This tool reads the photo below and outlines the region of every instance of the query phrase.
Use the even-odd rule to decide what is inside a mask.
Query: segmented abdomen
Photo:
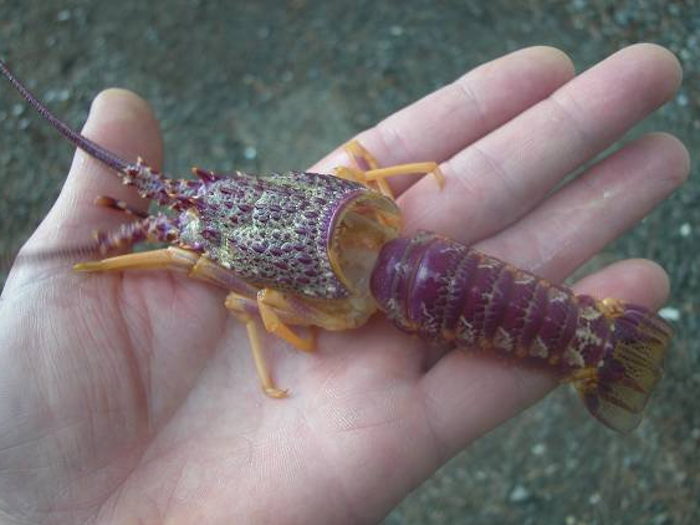
[[[611,323],[596,306],[597,302],[589,296],[576,296],[566,287],[554,284],[455,242],[432,233],[421,233],[411,238],[399,238],[384,246],[372,276],[371,290],[380,307],[398,327],[428,340],[459,347],[492,349],[498,353],[557,368],[562,374],[598,363],[611,348]]]

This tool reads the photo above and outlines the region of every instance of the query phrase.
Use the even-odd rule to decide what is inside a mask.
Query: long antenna
[[[135,167],[133,164],[129,163],[75,131],[57,117],[35,96],[29,90],[13,73],[4,62],[0,59],[0,71],[35,110],[66,138],[78,148],[117,171],[126,174]]]

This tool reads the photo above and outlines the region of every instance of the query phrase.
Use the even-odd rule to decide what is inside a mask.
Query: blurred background
[[[0,54],[56,112],[77,128],[84,122],[91,99],[103,88],[122,85],[146,97],[160,118],[166,146],[166,167],[170,173],[188,173],[191,165],[258,172],[304,168],[357,132],[483,62],[522,47],[543,44],[559,47],[572,57],[579,72],[629,43],[648,40],[669,47],[683,63],[686,79],[676,98],[633,132],[626,141],[650,130],[668,130],[682,139],[693,155],[700,147],[700,0],[440,1],[436,0],[370,1],[255,0],[239,1],[171,0],[165,3],[122,0],[29,2],[21,0],[0,0]],[[672,295],[664,313],[678,332],[666,374],[641,428],[631,436],[616,436],[589,418],[568,388],[560,388],[543,402],[467,449],[403,501],[385,520],[384,524],[656,524],[700,524],[700,358],[698,354],[700,291],[700,197],[696,161],[688,184],[638,227],[616,242],[581,271],[586,272],[624,257],[650,257],[664,265],[672,277]],[[0,84],[0,258],[9,260],[48,210],[61,186],[72,155],[71,148],[29,110],[7,84]],[[6,263],[0,271],[0,284],[8,270]]]

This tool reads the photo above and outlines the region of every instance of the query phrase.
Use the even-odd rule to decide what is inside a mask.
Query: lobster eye
[[[369,293],[369,279],[382,246],[400,234],[401,222],[399,209],[393,201],[375,192],[367,192],[361,194],[346,204],[339,214],[330,238],[332,240],[328,248],[328,255],[335,274],[352,293],[363,296]]]

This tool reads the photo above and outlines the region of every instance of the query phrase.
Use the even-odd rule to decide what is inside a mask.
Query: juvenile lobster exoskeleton
[[[105,258],[75,265],[76,271],[89,272],[159,269],[177,271],[228,290],[226,307],[246,325],[257,370],[264,392],[273,397],[284,397],[287,392],[274,386],[264,359],[257,326],[259,317],[267,330],[306,352],[314,349],[313,331],[302,337],[291,326],[343,331],[361,326],[379,309],[401,329],[444,347],[478,349],[553,371],[564,381],[574,383],[590,413],[612,429],[625,432],[637,427],[649,397],[661,375],[663,360],[672,334],[669,326],[652,311],[614,299],[597,300],[588,296],[577,296],[567,288],[547,281],[436,234],[423,232],[410,237],[400,237],[401,217],[385,179],[397,174],[433,173],[440,184],[444,180],[436,163],[428,162],[380,168],[373,157],[355,141],[345,147],[357,166],[338,168],[334,175],[297,172],[258,177],[239,172],[225,175],[194,168],[197,179],[173,179],[155,171],[140,161],[130,164],[76,132],[53,115],[0,61],[0,70],[36,110],[76,146],[115,170],[125,184],[133,187],[143,196],[166,208],[167,213],[144,215],[109,197],[98,197],[95,203],[129,212],[139,217],[115,232],[98,234],[95,249],[105,256],[112,250],[144,241],[169,243],[169,248]]]

